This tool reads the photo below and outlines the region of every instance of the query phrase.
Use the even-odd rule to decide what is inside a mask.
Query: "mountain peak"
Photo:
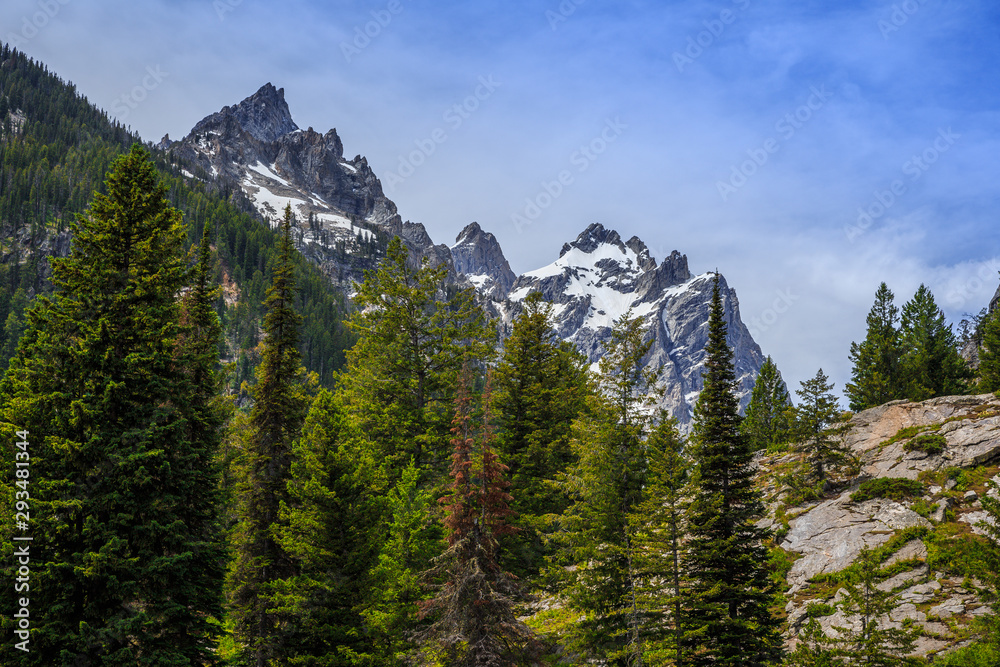
[[[477,222],[472,222],[461,231],[456,238],[456,242],[451,248],[456,270],[466,276],[480,291],[497,300],[505,298],[516,278],[508,263],[496,238],[492,233],[484,231]]]
[[[575,241],[563,245],[560,254],[560,258],[567,252],[574,248],[578,249],[585,253],[592,253],[599,245],[606,244],[617,246],[624,250],[625,246],[622,242],[620,235],[615,230],[607,229],[600,223],[591,223],[584,231],[580,233]]]
[[[218,128],[226,124],[227,119],[231,119],[244,131],[257,140],[266,143],[270,143],[287,134],[299,129],[292,119],[289,108],[284,98],[284,88],[277,89],[269,82],[262,86],[257,92],[235,105],[225,107],[220,111],[205,118],[194,127],[192,132],[197,133]]]

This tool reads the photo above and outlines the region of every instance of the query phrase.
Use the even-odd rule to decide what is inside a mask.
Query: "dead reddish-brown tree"
[[[466,366],[461,377],[455,404],[456,414],[453,423],[450,494],[443,498],[448,547],[426,574],[427,579],[444,583],[436,584],[437,594],[422,605],[421,614],[435,620],[420,636],[426,646],[436,647],[445,654],[447,664],[457,667],[501,667],[530,664],[539,644],[532,630],[516,618],[515,605],[527,597],[519,583],[500,567],[497,538],[516,530],[508,521],[513,514],[505,465],[499,459],[493,447],[493,433],[489,422],[491,391],[489,375],[482,400],[482,425],[476,434],[473,417],[470,371]]]

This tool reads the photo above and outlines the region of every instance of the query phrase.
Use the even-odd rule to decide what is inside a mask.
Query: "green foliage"
[[[903,447],[904,451],[919,451],[924,452],[930,455],[935,455],[943,452],[947,444],[946,439],[940,434],[935,433],[933,434],[926,434],[920,435],[907,442]]]
[[[898,309],[893,304],[894,295],[883,281],[875,294],[875,302],[867,317],[867,331],[865,340],[859,344],[852,341],[849,357],[852,363],[852,381],[846,385],[845,393],[848,397],[850,410],[860,411],[901,397],[903,388],[900,365],[902,352],[900,334],[896,326],[899,319]]]
[[[575,460],[569,440],[572,422],[583,410],[588,392],[587,361],[570,343],[559,340],[552,328],[551,305],[543,302],[540,293],[534,291],[525,298],[522,311],[514,321],[511,332],[505,341],[503,354],[494,374],[496,417],[498,428],[497,448],[508,468],[511,482],[512,508],[517,514],[513,522],[520,530],[501,539],[504,566],[519,577],[533,576],[540,570],[546,557],[552,555],[547,536],[554,529],[553,517],[565,511],[569,504],[569,498],[556,482]]]
[[[882,627],[882,621],[900,604],[898,595],[880,590],[877,585],[881,579],[878,566],[881,561],[881,554],[876,554],[864,547],[850,576],[841,579],[845,596],[837,605],[846,616],[853,619],[852,627],[834,626],[837,637],[826,636],[812,614],[809,624],[799,636],[800,642],[795,652],[788,657],[786,664],[790,667],[846,667],[850,665],[896,666],[900,667],[922,665],[922,659],[905,657],[913,650],[919,630],[904,624],[902,628]],[[828,615],[829,605],[809,606],[820,615]]]
[[[140,139],[79,95],[74,86],[63,81],[24,54],[4,46],[0,48],[0,128],[9,109],[18,109],[27,117],[19,132],[0,132],[0,254],[13,258],[0,265],[0,371],[12,356],[25,323],[18,291],[30,296],[52,292],[45,265],[49,254],[65,247],[71,221],[84,211],[93,193],[108,194],[102,180],[113,160]],[[187,224],[185,247],[197,246],[206,227],[212,227],[211,241],[219,261],[211,267],[213,281],[223,282],[241,298],[231,307],[221,297],[213,304],[224,326],[223,355],[238,361],[228,388],[236,392],[243,381],[252,381],[257,358],[254,351],[265,310],[263,304],[277,259],[278,236],[257,216],[244,212],[252,209],[236,184],[223,179],[193,178],[182,175],[184,167],[198,174],[200,168],[158,153],[153,157],[171,205],[182,213]],[[344,350],[353,342],[341,319],[347,305],[319,269],[300,256],[295,261],[299,290],[296,308],[307,318],[299,345],[307,371],[316,372],[322,385],[332,388],[335,374],[344,365]]]
[[[643,444],[649,433],[651,404],[658,393],[658,372],[647,369],[642,362],[653,341],[646,339],[641,319],[632,317],[630,311],[615,322],[608,348],[599,365],[599,395],[590,398],[590,409],[573,423],[573,445],[579,460],[567,477],[567,489],[575,501],[564,517],[564,529],[560,537],[562,550],[554,574],[563,580],[562,592],[572,607],[586,615],[574,628],[573,645],[591,655],[622,664],[642,653],[637,631],[639,621],[635,595],[637,576],[634,560],[634,528],[629,522],[630,513],[640,504],[648,470]],[[561,568],[563,564],[576,566],[569,570]]]
[[[255,383],[249,390],[254,402],[249,415],[249,428],[243,446],[242,479],[239,485],[238,524],[234,531],[237,553],[229,576],[229,594],[236,623],[236,631],[249,659],[260,664],[284,659],[288,652],[286,633],[292,628],[281,600],[285,581],[298,573],[293,556],[282,546],[276,529],[282,504],[288,504],[292,444],[299,435],[310,401],[307,391],[308,379],[302,366],[298,345],[300,317],[294,309],[295,291],[293,256],[295,252],[291,238],[291,209],[289,205],[285,210],[280,256],[266,301],[265,334]]]
[[[790,436],[789,410],[792,406],[787,388],[773,360],[768,355],[758,374],[745,415],[745,419],[741,423],[741,429],[749,439],[752,447],[759,450],[777,451],[786,443]]]
[[[810,602],[807,606],[806,615],[810,618],[818,618],[833,615],[836,611],[836,607],[833,605],[816,602]]]
[[[74,234],[70,256],[52,261],[54,294],[36,300],[27,313],[27,329],[0,390],[0,421],[28,431],[31,440],[33,529],[32,606],[45,612],[33,617],[31,653],[13,658],[9,642],[0,648],[6,664],[202,664],[212,659],[221,611],[222,550],[215,455],[223,412],[210,398],[214,394],[218,324],[205,307],[211,293],[204,270],[189,272],[183,253],[184,230],[179,212],[170,206],[147,152],[138,145],[114,161],[103,194],[96,194],[88,212],[70,225]],[[13,477],[10,456],[2,460],[4,485]],[[193,279],[196,283],[183,303],[176,297]],[[201,269],[209,262],[203,251]]]
[[[980,326],[982,339],[979,354],[979,368],[980,380],[978,386],[978,392],[995,392],[1000,391],[1000,313],[995,311],[985,316]]]
[[[851,494],[852,502],[860,503],[875,498],[884,498],[899,501],[903,501],[922,494],[925,488],[921,482],[904,478],[876,478],[862,482],[857,490]]]
[[[934,527],[933,531],[924,539],[928,550],[927,563],[933,570],[940,571],[963,577],[974,577],[984,581],[991,581],[1000,570],[1000,560],[995,549],[984,538],[968,533],[968,526],[955,522],[944,522]]]
[[[365,433],[382,447],[382,455],[401,465],[412,457],[418,467],[443,469],[447,454],[454,390],[464,359],[486,362],[494,355],[495,330],[490,327],[481,308],[474,303],[472,289],[458,290],[445,287],[446,266],[431,267],[426,259],[418,269],[410,265],[406,248],[397,236],[390,244],[385,258],[376,271],[368,272],[355,297],[357,309],[348,323],[359,339],[348,355],[348,371],[340,376],[344,403]]]
[[[812,468],[812,477],[820,483],[826,478],[827,469],[844,461],[847,455],[847,450],[843,443],[843,435],[846,425],[837,426],[840,416],[839,406],[836,398],[831,392],[834,384],[828,382],[827,377],[820,368],[812,380],[801,382],[802,388],[795,391],[802,401],[793,410],[794,423],[793,430],[797,441],[796,449],[806,455],[806,459]]]
[[[913,402],[937,396],[965,393],[971,374],[965,361],[959,356],[957,341],[941,310],[937,306],[929,289],[921,285],[911,300],[905,304],[902,310],[900,336],[903,354],[901,363],[904,392],[906,398]]]
[[[770,534],[755,525],[764,512],[760,494],[754,483],[753,449],[740,429],[731,350],[726,343],[726,328],[718,275],[713,288],[703,389],[695,407],[695,425],[692,441],[692,456],[695,467],[688,518],[689,534],[683,559],[684,572],[691,582],[685,590],[685,600],[692,632],[688,654],[692,665],[729,665],[772,662],[780,658],[783,651],[778,625],[769,608],[775,589],[766,567],[767,551],[764,543]]]

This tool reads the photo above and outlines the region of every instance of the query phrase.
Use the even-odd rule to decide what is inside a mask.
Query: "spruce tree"
[[[446,266],[432,267],[425,258],[418,267],[412,266],[403,243],[397,236],[390,242],[386,256],[375,271],[368,272],[354,299],[357,309],[348,323],[359,339],[348,355],[348,370],[340,377],[343,402],[372,441],[381,445],[383,456],[394,461],[399,470],[412,458],[419,467],[436,466],[444,473],[454,390],[465,354],[474,359],[489,360],[494,353],[495,331],[488,324],[481,308],[474,303],[472,289],[458,290],[445,286]]]
[[[512,507],[517,514],[513,521],[519,531],[501,540],[503,563],[521,577],[537,574],[549,552],[545,545],[545,534],[552,531],[551,517],[561,514],[568,506],[569,498],[553,482],[566,471],[574,459],[570,444],[571,422],[582,412],[588,389],[586,359],[568,342],[559,340],[551,325],[551,304],[544,302],[540,292],[532,292],[524,299],[524,309],[513,322],[511,332],[505,341],[503,354],[494,374],[495,399],[498,430],[497,447],[508,468],[511,481]]]
[[[877,406],[894,399],[903,398],[904,392],[901,364],[902,346],[898,325],[900,313],[893,303],[894,295],[883,281],[877,290],[874,303],[867,317],[867,331],[865,340],[860,344],[852,342],[849,357],[852,363],[852,381],[846,385],[846,392],[851,410],[858,411]]]
[[[842,441],[843,429],[835,426],[840,419],[840,411],[837,399],[831,392],[833,384],[828,382],[827,377],[820,368],[813,379],[801,382],[801,389],[795,391],[801,400],[793,411],[795,423],[794,432],[797,440],[796,450],[805,454],[807,462],[812,470],[812,477],[818,482],[824,481],[829,467],[844,461],[847,451]]]
[[[304,423],[301,437],[293,443],[287,503],[282,504],[278,533],[280,546],[293,560],[295,575],[276,584],[281,605],[275,612],[289,618],[284,660],[287,665],[339,664],[348,656],[371,658],[377,647],[360,611],[366,591],[368,571],[375,556],[376,541],[373,536],[382,519],[380,496],[386,491],[372,445],[358,432],[333,394],[323,389],[313,402]]]
[[[959,354],[957,342],[950,325],[946,324],[944,314],[937,306],[931,291],[921,284],[913,298],[903,306],[901,319],[902,369],[905,397],[914,402],[937,396],[965,393],[971,374],[966,363]]]
[[[979,371],[980,377],[978,390],[982,392],[993,392],[1000,391],[1000,311],[995,310],[991,313],[987,314],[981,322],[981,345],[979,351]]]
[[[790,427],[788,410],[792,407],[787,388],[772,358],[768,356],[759,371],[741,427],[755,450],[777,449],[788,440]]]
[[[778,622],[768,610],[775,591],[767,569],[767,550],[764,543],[771,533],[755,525],[765,512],[754,478],[753,449],[741,431],[731,349],[727,346],[725,319],[717,274],[713,286],[703,387],[695,407],[695,424],[692,438],[694,467],[692,499],[688,519],[688,540],[683,560],[684,570],[690,582],[685,591],[692,632],[688,657],[692,665],[763,665],[775,662],[783,654]]]
[[[578,461],[567,477],[568,488],[576,499],[564,518],[563,550],[556,562],[574,567],[559,573],[564,580],[563,593],[571,606],[586,615],[573,629],[572,647],[615,665],[631,664],[643,654],[635,556],[634,527],[628,520],[641,500],[648,467],[643,444],[648,435],[654,403],[661,390],[658,384],[659,369],[649,369],[643,361],[653,341],[644,339],[646,332],[641,320],[628,312],[615,322],[605,354],[599,364],[599,394],[591,397],[588,411],[574,423],[573,434]]]
[[[684,450],[685,442],[678,431],[676,420],[661,411],[657,425],[652,430],[645,443],[648,465],[648,471],[641,501],[630,517],[635,543],[635,568],[637,575],[638,606],[641,610],[641,630],[644,649],[643,662],[652,665],[667,664],[684,665],[686,621],[682,590],[684,579],[680,562],[686,530],[685,521],[690,462]]]
[[[179,212],[171,207],[146,150],[137,145],[114,161],[106,181],[106,194],[95,194],[89,210],[72,224],[73,238],[70,256],[52,260],[54,295],[39,298],[28,313],[28,329],[0,392],[0,420],[28,433],[31,446],[32,563],[32,630],[30,652],[10,656],[10,641],[0,649],[5,664],[47,665],[180,665],[213,663],[217,630],[211,619],[221,617],[220,579],[222,571],[215,492],[217,478],[213,462],[220,414],[213,408],[216,321],[199,310],[202,299],[210,290],[202,270],[185,306],[186,321],[178,297],[190,278],[183,254],[184,230]]]
[[[281,545],[278,520],[281,505],[288,502],[292,444],[299,434],[309,405],[305,375],[298,348],[300,317],[294,309],[295,283],[291,231],[292,207],[286,206],[278,260],[265,304],[267,311],[264,321],[265,334],[255,384],[249,389],[254,402],[250,412],[248,438],[244,445],[244,479],[241,486],[239,524],[234,533],[237,546],[236,560],[230,575],[230,597],[238,636],[245,650],[248,664],[262,667],[285,656],[284,633],[288,631],[288,617],[276,612],[280,604],[276,597],[280,582],[296,575],[294,559]]]

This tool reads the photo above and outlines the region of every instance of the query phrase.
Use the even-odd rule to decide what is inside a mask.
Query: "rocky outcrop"
[[[781,530],[780,546],[794,559],[787,576],[788,641],[791,646],[810,615],[809,608],[827,610],[827,616],[813,613],[826,633],[836,637],[839,627],[852,628],[859,622],[837,606],[845,593],[817,583],[816,577],[840,572],[854,564],[863,547],[893,549],[880,568],[891,573],[878,587],[898,595],[895,611],[880,620],[882,627],[902,627],[904,623],[921,630],[914,656],[949,650],[958,644],[970,619],[990,611],[978,592],[982,584],[960,573],[961,563],[942,562],[933,570],[928,567],[929,545],[985,534],[982,524],[992,522],[978,498],[984,493],[996,494],[987,481],[1000,482],[1000,405],[1000,399],[991,394],[943,397],[916,403],[896,401],[851,416],[843,441],[856,463],[857,476],[837,495],[799,507],[784,507],[775,477],[795,456],[765,457],[761,460],[762,479],[771,492],[773,517],[761,523]],[[923,482],[923,496],[903,501],[878,498],[855,503],[850,497],[862,481],[894,476]],[[941,450],[930,454],[911,443],[920,436],[931,436]],[[908,528],[913,537],[902,544],[897,536]]]

